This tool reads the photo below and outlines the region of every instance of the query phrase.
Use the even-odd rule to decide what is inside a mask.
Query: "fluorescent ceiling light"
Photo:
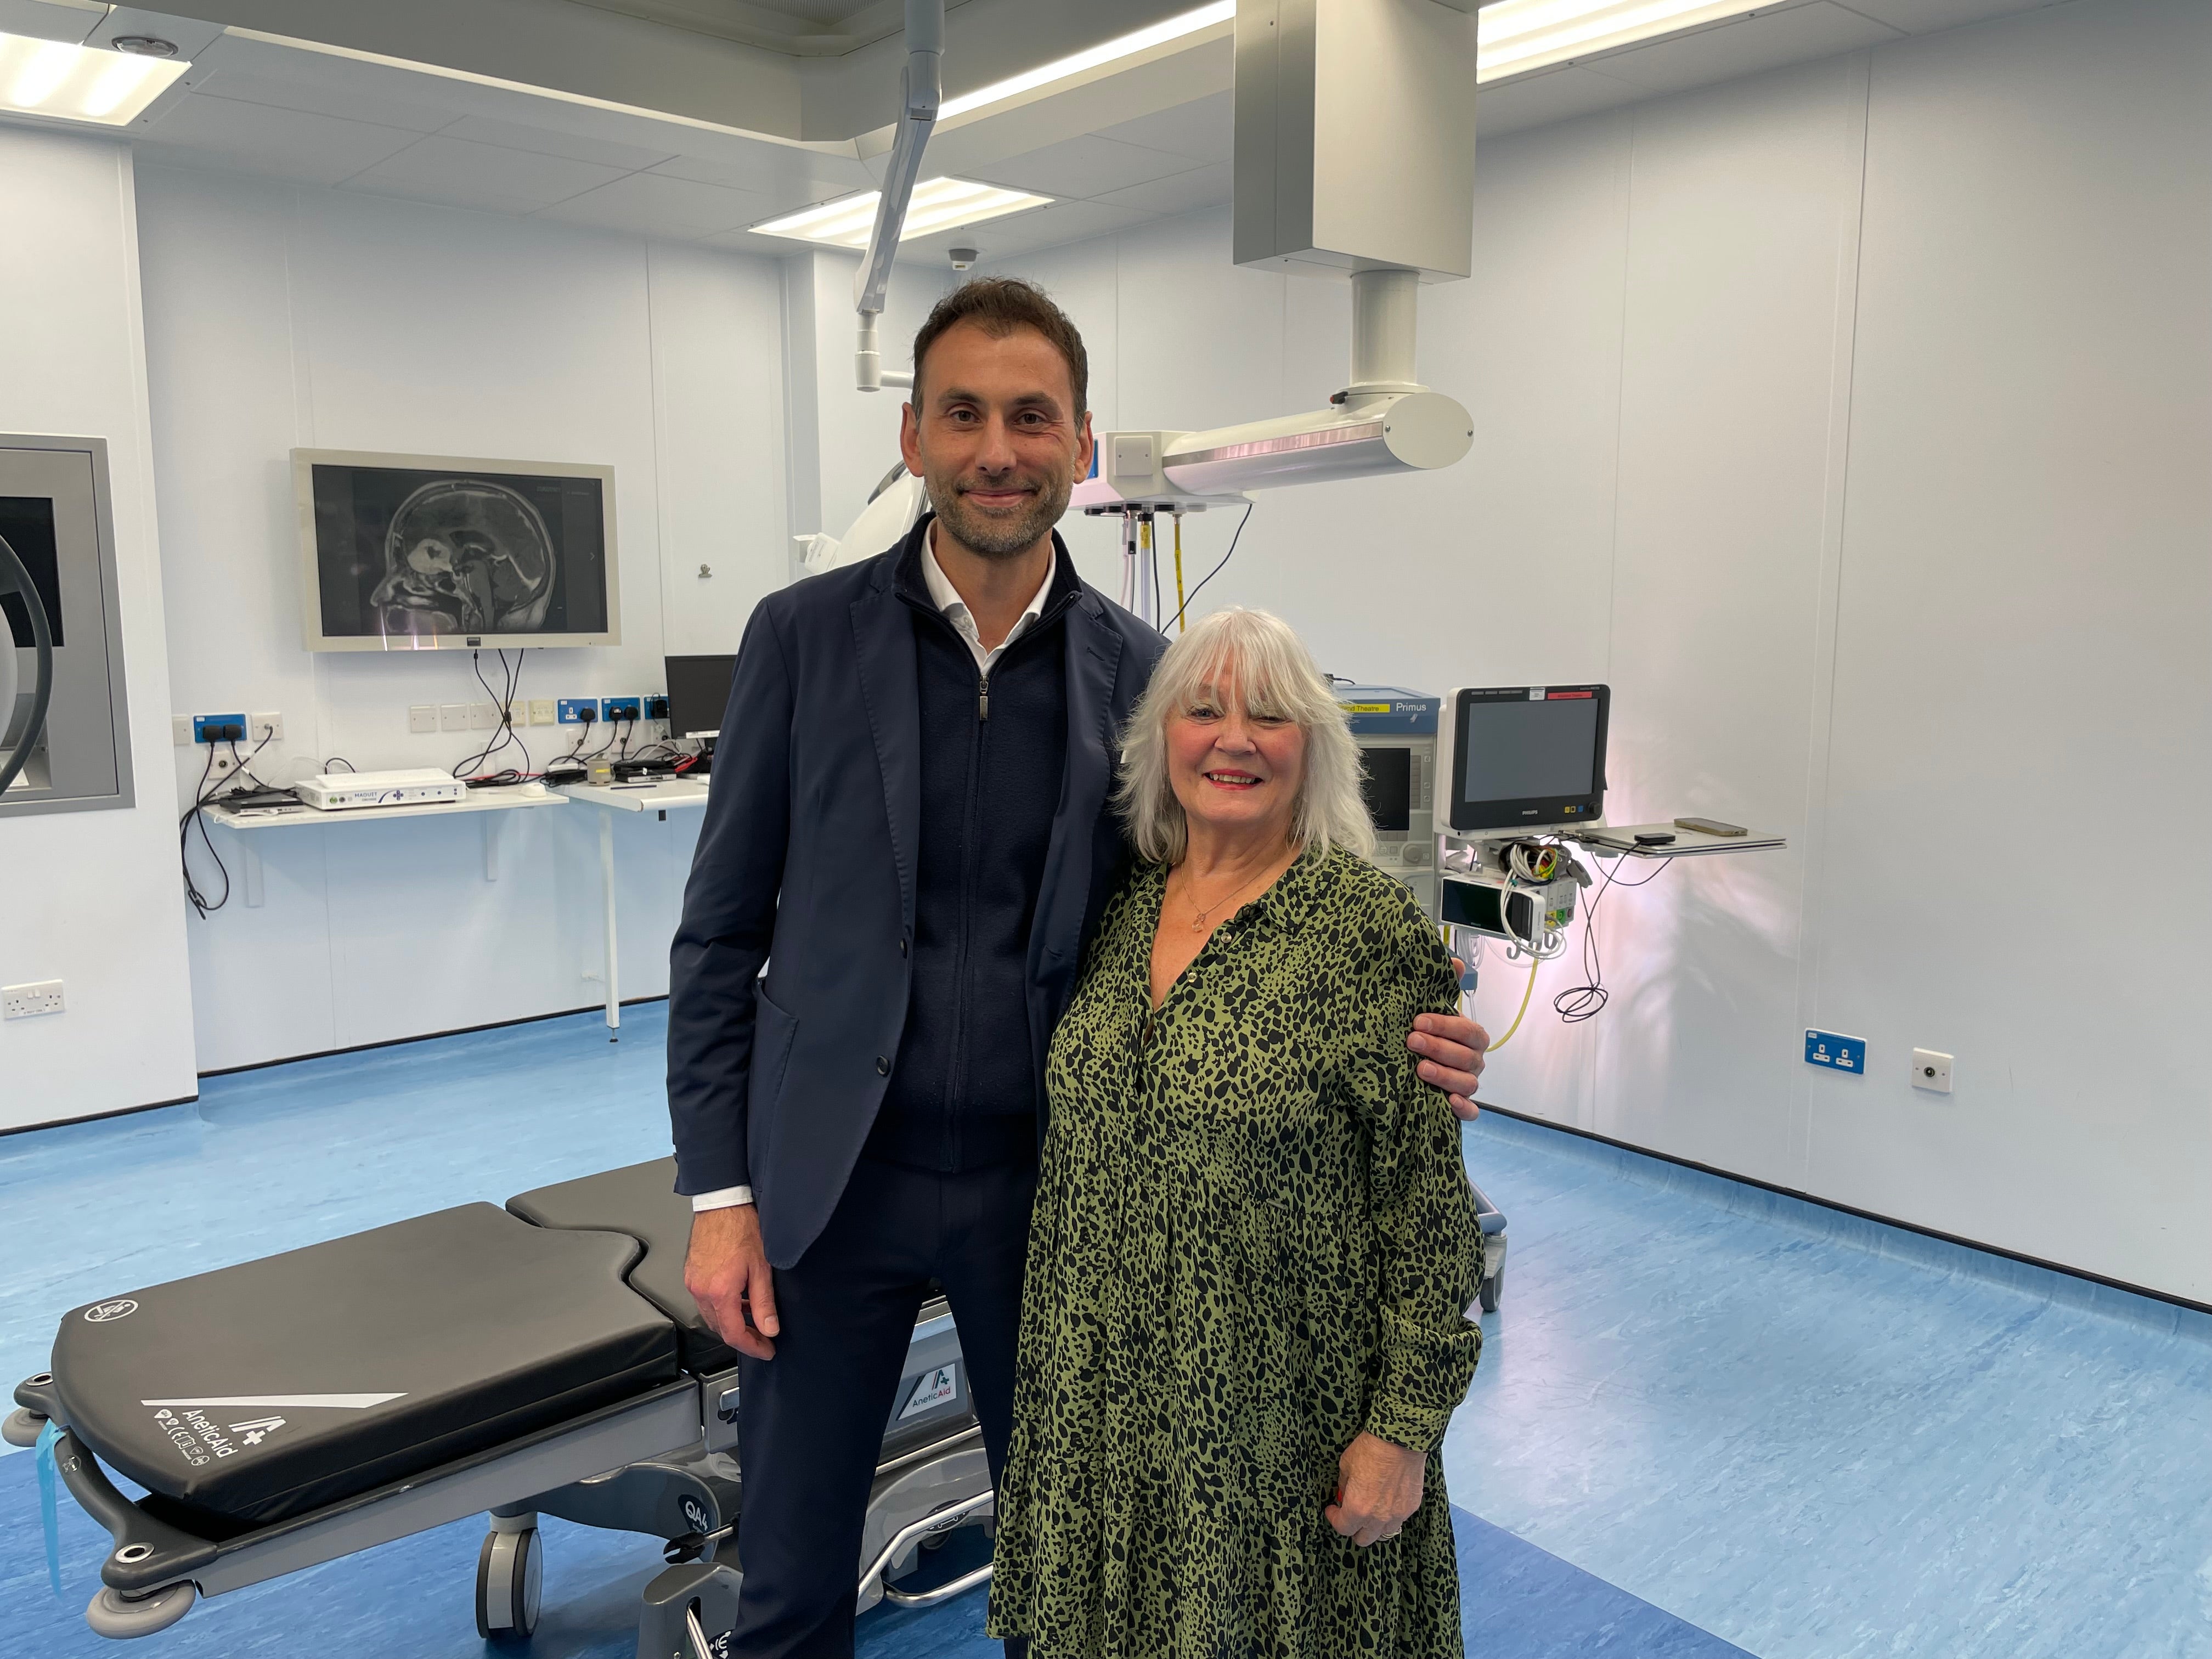
[[[191,66],[185,62],[0,33],[0,110],[119,127],[129,124]]]
[[[1479,12],[1478,82],[1494,80],[1753,10],[1753,0],[1497,0]]]
[[[940,106],[939,119],[945,119],[1124,58],[1218,23],[1234,21],[1236,0],[1218,0],[1214,3],[948,100]]]
[[[974,223],[1050,203],[1054,198],[948,177],[939,177],[917,182],[911,196],[901,240]],[[880,201],[880,191],[869,191],[810,208],[750,227],[755,233],[856,249],[866,247]]]

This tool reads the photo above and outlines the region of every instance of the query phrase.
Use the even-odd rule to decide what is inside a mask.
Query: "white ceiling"
[[[194,69],[133,136],[147,163],[240,170],[313,185],[774,254],[800,246],[745,229],[781,212],[872,186],[883,144],[862,140],[810,144],[425,68],[194,27]],[[1083,239],[1230,201],[1232,107],[1229,45],[1218,30],[1164,59],[1012,109],[945,125],[926,167],[1057,198],[1045,208],[906,243],[904,257],[934,261],[960,244],[996,258]],[[1479,98],[1479,130],[1488,137],[1740,76],[2033,7],[2028,0],[1789,0],[1739,19],[1487,87]],[[751,0],[592,0],[636,17],[675,6],[727,17]],[[867,11],[844,0],[775,0],[783,13],[827,27]],[[0,0],[0,28],[16,14],[40,0]]]

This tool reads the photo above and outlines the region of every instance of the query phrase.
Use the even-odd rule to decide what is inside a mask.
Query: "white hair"
[[[1170,778],[1165,734],[1170,717],[1234,692],[1249,716],[1288,720],[1305,736],[1304,775],[1293,811],[1292,839],[1303,850],[1340,846],[1363,858],[1372,854],[1376,836],[1362,792],[1360,759],[1345,714],[1306,647],[1287,623],[1268,612],[1232,607],[1202,617],[1170,646],[1122,734],[1123,756],[1115,801],[1137,852],[1154,863],[1179,864],[1188,850],[1188,823]]]

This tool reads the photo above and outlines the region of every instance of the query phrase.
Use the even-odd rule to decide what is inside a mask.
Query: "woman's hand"
[[[1334,1530],[1362,1547],[1395,1535],[1419,1507],[1423,1495],[1425,1455],[1362,1431],[1340,1456],[1340,1477],[1334,1501],[1324,1508],[1324,1516]]]

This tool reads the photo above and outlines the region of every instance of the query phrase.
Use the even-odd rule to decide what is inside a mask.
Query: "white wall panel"
[[[155,544],[155,482],[145,405],[145,362],[131,152],[106,140],[0,128],[0,220],[9,227],[0,264],[0,433],[96,435],[107,441],[136,805],[0,820],[0,983],[63,979],[67,1012],[0,1025],[0,1129],[189,1097],[195,1089],[184,941],[173,871],[174,830],[164,785],[169,709],[161,580]]]
[[[1608,817],[1626,823],[1699,812],[1802,838],[1831,419],[1833,335],[1850,318],[1838,283],[1838,248],[1856,236],[1864,66],[1846,58],[1776,74],[1637,111],[1629,201],[1616,570],[1609,652],[1613,692]],[[1786,852],[1674,866],[1647,891],[1614,893],[1600,909],[1613,1000],[1601,1018],[1596,1127],[1605,1133],[1771,1181],[1797,1184],[1793,1092],[1803,1062],[1793,1042],[1802,844]]]
[[[1837,661],[1832,853],[1823,902],[1835,920],[1820,1004],[1874,1044],[1875,1070],[1855,1088],[1832,1079],[1813,1121],[1811,1179],[1870,1208],[2212,1301],[2212,1102],[2201,1058],[2212,878],[2188,844],[2158,827],[2203,822],[2212,800],[2204,761],[2212,752],[2212,12],[2191,3],[2063,8],[1875,55],[1847,539]],[[1956,1092],[1946,1100],[1907,1087],[1905,1057],[1916,1044],[1957,1054]]]
[[[285,781],[337,754],[362,768],[453,764],[483,741],[480,733],[409,734],[408,705],[488,700],[463,655],[318,654],[302,649],[289,452],[295,445],[612,465],[624,639],[620,647],[530,653],[522,697],[644,693],[659,689],[665,651],[727,648],[757,598],[783,580],[781,307],[775,267],[744,255],[661,246],[556,226],[202,173],[148,169],[143,184],[156,453],[167,485],[162,559],[183,600],[173,617],[173,684],[181,709],[283,711],[287,740],[258,769]],[[471,822],[328,827],[263,833],[267,902],[190,921],[200,1066],[205,1070],[577,1006],[600,997],[597,810],[571,806],[508,817],[500,880],[486,882],[480,829]],[[678,817],[618,825],[624,994],[658,994],[694,823]],[[571,744],[576,727],[524,728],[536,764]],[[177,753],[179,790],[198,776],[191,750]],[[235,874],[235,837],[215,832]]]

